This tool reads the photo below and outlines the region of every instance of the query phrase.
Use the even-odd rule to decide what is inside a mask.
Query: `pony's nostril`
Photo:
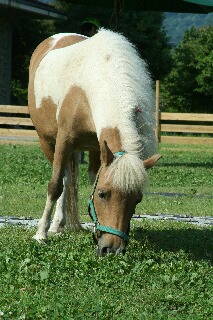
[[[121,253],[124,255],[125,255],[126,251],[126,249],[122,249]]]
[[[105,246],[107,247],[102,247],[100,250],[100,256],[104,256],[109,253],[113,252],[112,248]]]
[[[123,255],[126,253],[126,249],[123,249],[120,247],[116,249],[112,247],[109,247],[105,246],[107,247],[102,247],[99,251],[99,255],[102,256],[104,256],[110,253],[114,253],[116,256],[120,254],[124,254]]]
[[[115,249],[115,254],[116,256],[120,254],[124,254],[123,255],[126,253],[126,249],[122,249],[120,246],[116,251]]]

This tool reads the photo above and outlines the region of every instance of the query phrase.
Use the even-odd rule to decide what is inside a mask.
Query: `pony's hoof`
[[[53,234],[58,234],[64,232],[64,227],[56,226],[51,226],[48,231],[48,233]]]
[[[48,233],[55,234],[55,233],[59,233],[60,232],[60,228],[55,226],[51,226],[48,231]]]
[[[48,236],[37,234],[33,236],[33,239],[37,241],[38,243],[42,243],[47,242],[48,238],[46,237]]]

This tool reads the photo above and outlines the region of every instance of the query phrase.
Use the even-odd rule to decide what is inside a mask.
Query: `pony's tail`
[[[71,230],[78,231],[83,230],[83,229],[79,220],[78,209],[78,177],[79,157],[79,153],[75,152],[74,151],[71,155],[69,163],[69,182],[67,191],[66,202],[66,228]]]

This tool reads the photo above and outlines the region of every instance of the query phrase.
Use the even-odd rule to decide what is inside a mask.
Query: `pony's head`
[[[157,154],[148,159],[143,161],[136,155],[131,155],[122,151],[117,152],[113,154],[109,148],[106,141],[103,141],[101,149],[101,160],[102,164],[97,175],[91,194],[89,201],[89,211],[95,225],[94,238],[98,245],[98,254],[102,256],[108,253],[114,253],[117,255],[121,253],[125,253],[129,238],[130,221],[135,211],[136,205],[141,202],[143,195],[143,188],[146,182],[147,178],[146,170],[154,166],[161,156]]]

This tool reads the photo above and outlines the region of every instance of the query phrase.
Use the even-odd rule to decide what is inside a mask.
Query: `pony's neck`
[[[119,151],[125,151],[130,154],[141,156],[142,149],[142,142],[140,137],[138,133],[135,128],[132,128],[123,126],[122,129],[118,127],[106,127],[101,129],[100,134],[99,142],[100,146],[101,146],[104,140],[106,141],[108,146],[112,153],[115,153]]]
[[[103,128],[101,131],[100,137],[100,141],[99,142],[101,146],[104,140],[106,141],[108,146],[112,153],[114,153],[122,150],[122,147],[120,133],[119,129],[117,127],[113,128]]]

